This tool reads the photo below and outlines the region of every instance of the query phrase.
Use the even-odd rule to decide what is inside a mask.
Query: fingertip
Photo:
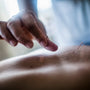
[[[51,51],[56,51],[58,48],[58,46],[54,43],[52,41],[48,40],[48,43],[46,47],[45,48]]]
[[[51,41],[49,40],[47,40],[47,44],[44,44],[46,43],[42,41],[40,44],[42,45],[40,46],[42,46],[46,49],[52,51],[56,51],[58,48],[58,46]]]

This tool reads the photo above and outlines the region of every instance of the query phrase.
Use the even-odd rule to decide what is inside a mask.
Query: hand
[[[20,43],[27,47],[28,48],[32,48],[33,46],[33,41],[32,41],[33,39],[37,40],[40,44],[42,46],[47,49],[52,51],[56,51],[57,49],[57,45],[56,45],[48,39],[47,35],[46,34],[45,29],[41,21],[30,11],[23,11],[21,12],[17,15],[12,17],[8,22],[5,22],[1,21],[0,24],[0,38],[2,38],[8,42],[10,44],[14,46],[15,46],[19,43]]]

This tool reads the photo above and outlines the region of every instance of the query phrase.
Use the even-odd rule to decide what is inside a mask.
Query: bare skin
[[[15,15],[6,22],[2,21],[0,21],[0,39],[7,41],[10,45],[15,46],[19,43],[23,44],[24,46],[28,48],[32,48],[34,44],[33,45],[33,40],[37,40],[41,46],[47,49],[52,51],[56,51],[58,49],[57,45],[50,41],[48,37],[44,26],[42,22],[38,19],[37,10],[37,0],[17,0],[18,2],[18,4],[20,11],[17,15]]]
[[[33,55],[29,54],[27,55],[14,58],[10,59],[0,62],[0,90],[18,90],[16,89],[25,90],[60,90],[60,89],[65,90],[75,90],[73,89],[80,90],[89,90],[90,88],[90,47],[88,46],[82,46],[78,49],[77,50],[78,46],[73,46],[75,47],[69,48],[69,50],[57,54],[57,53],[53,55],[42,54],[37,54]]]
[[[75,90],[73,89],[80,90],[89,90],[90,88],[90,54],[89,56],[90,51],[90,47],[84,46],[83,46],[78,49],[78,47],[74,47],[62,53],[60,53],[52,55],[47,55],[46,53],[42,54],[43,53],[39,54],[32,55],[30,52],[30,54],[14,58],[13,58],[3,61],[0,62],[0,90],[61,90]],[[26,46],[26,47],[31,48],[33,47],[33,43],[32,40],[34,39],[38,41],[43,47],[49,50],[53,51],[57,50],[57,46],[48,39],[46,33],[45,34],[45,29],[43,25],[40,20],[38,20],[36,10],[33,5],[35,4],[32,2],[36,0],[17,0],[24,3],[21,6],[20,10],[25,9],[24,11],[21,11],[21,13],[13,17],[7,22],[0,22],[0,38],[5,40],[10,44],[16,47],[17,43],[21,43]],[[36,15],[32,14],[32,12],[36,14]],[[38,51],[37,51],[38,53],[40,52]],[[30,1],[30,5],[29,3]],[[29,8],[29,12],[28,10]]]
[[[16,15],[11,18],[10,19],[8,22],[5,22],[1,21],[0,24],[0,37],[5,40],[10,44],[13,46],[15,46],[19,43],[20,43],[27,47],[28,48],[32,48],[33,46],[33,39],[37,40],[40,44],[42,46],[47,49],[52,51],[56,51],[57,49],[57,45],[56,45],[52,42],[51,42],[46,34],[46,32],[43,24],[42,23],[32,11],[26,10],[28,11],[22,11],[17,15]]]

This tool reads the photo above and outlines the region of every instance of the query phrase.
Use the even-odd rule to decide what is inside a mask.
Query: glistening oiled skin
[[[36,54],[32,56],[30,56],[30,54],[23,56],[15,58],[10,59],[5,61],[0,62],[0,90],[43,90],[61,90],[59,89],[66,90],[75,90],[73,89],[80,90],[89,90],[90,88],[90,47],[88,46],[81,46],[78,50],[78,46],[75,46],[70,49],[61,53],[56,54],[52,55],[40,54]]]

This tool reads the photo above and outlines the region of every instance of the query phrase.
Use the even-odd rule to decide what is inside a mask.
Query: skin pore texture
[[[73,46],[73,47],[66,49],[68,50],[61,51],[59,50],[55,53],[50,53],[46,51],[43,50],[45,49],[39,50],[38,50],[29,54],[22,56],[17,57],[5,60],[0,62],[0,90],[61,90],[90,90],[90,46]]]

